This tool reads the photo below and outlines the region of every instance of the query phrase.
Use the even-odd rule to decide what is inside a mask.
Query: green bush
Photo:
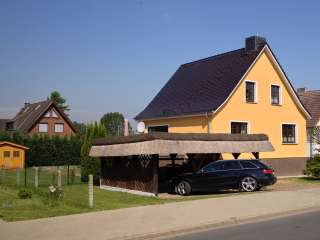
[[[304,172],[306,175],[319,178],[320,176],[320,155],[317,155],[313,157],[313,159],[307,161],[306,168],[306,170]]]
[[[32,195],[31,191],[30,191],[26,189],[22,189],[18,191],[18,197],[21,199],[27,199],[32,197]]]

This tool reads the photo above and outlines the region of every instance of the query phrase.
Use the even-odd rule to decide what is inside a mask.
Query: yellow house
[[[24,168],[25,160],[25,152],[28,148],[24,146],[16,144],[9,142],[4,141],[0,142],[0,167],[3,168],[9,169]]]
[[[302,173],[307,155],[306,121],[311,116],[301,102],[285,73],[265,39],[257,36],[253,36],[246,39],[244,48],[232,51],[181,65],[167,83],[143,111],[136,116],[136,120],[145,122],[146,132],[157,131],[163,131],[181,133],[222,133],[241,134],[266,133],[275,148],[275,152],[260,153],[260,158],[266,162],[272,164],[282,175]],[[220,158],[229,159],[234,157],[228,154],[223,154]],[[251,158],[252,155],[242,154],[239,158]]]

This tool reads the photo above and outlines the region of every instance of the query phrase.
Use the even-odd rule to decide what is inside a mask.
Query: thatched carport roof
[[[92,157],[111,157],[120,156],[143,155],[150,155],[154,154],[163,155],[176,154],[180,155],[189,154],[234,153],[257,152],[264,152],[275,151],[271,143],[270,143],[267,135],[263,134],[250,134],[246,135],[234,134],[208,134],[186,133],[150,133],[130,136],[126,136],[96,139],[93,142],[89,155]]]

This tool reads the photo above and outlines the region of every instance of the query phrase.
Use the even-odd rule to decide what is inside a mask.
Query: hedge
[[[24,135],[18,132],[0,132],[0,141],[8,141],[26,146],[30,149],[26,151],[26,166],[49,166],[72,165],[80,165],[80,151],[82,143],[82,139],[78,136],[64,137],[57,137],[59,136],[50,137],[46,135],[33,135],[32,137]]]

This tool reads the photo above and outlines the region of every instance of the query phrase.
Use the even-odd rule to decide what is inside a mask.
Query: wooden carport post
[[[254,154],[255,159],[259,159],[259,152],[252,152],[253,156]]]
[[[240,155],[240,153],[232,153],[233,157],[236,159],[238,159]]]
[[[170,154],[170,157],[172,161],[172,166],[173,168],[175,164],[175,160],[177,156],[177,154]]]
[[[158,196],[159,191],[158,186],[158,172],[159,160],[159,156],[158,154],[154,154],[153,156],[152,154],[153,170],[153,191],[156,196]]]

